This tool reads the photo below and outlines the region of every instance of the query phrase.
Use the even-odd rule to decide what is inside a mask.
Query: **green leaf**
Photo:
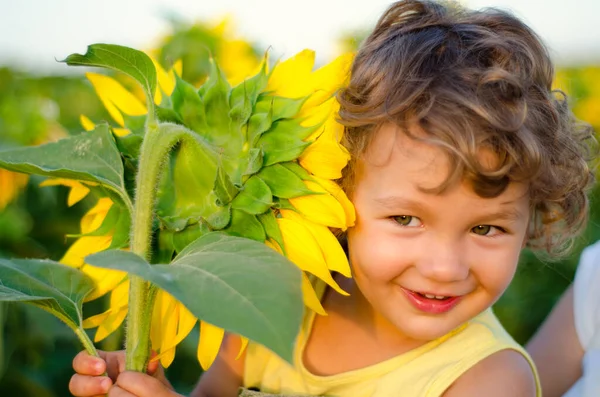
[[[306,187],[301,178],[287,168],[279,164],[275,164],[264,168],[256,175],[259,177],[269,186],[273,195],[283,198],[291,198],[303,196],[314,193]]]
[[[148,99],[153,100],[157,82],[156,70],[152,61],[145,53],[123,46],[108,44],[95,44],[88,46],[86,54],[72,54],[62,61],[71,66],[92,66],[108,68],[125,73],[133,78],[141,84]]]
[[[288,199],[281,198],[275,197],[274,200],[274,208],[281,209],[296,211],[297,211],[295,207],[292,205]]]
[[[184,123],[182,119],[179,116],[173,109],[160,106],[159,105],[156,109],[156,113],[157,119],[161,122],[169,122],[178,124],[183,125]]]
[[[261,94],[255,106],[254,113],[272,113],[272,120],[274,121],[286,118],[291,118],[297,115],[301,108],[308,98],[308,97],[294,99],[276,96]]]
[[[138,159],[143,139],[143,136],[132,133],[124,136],[120,136],[114,135],[115,140],[119,151],[124,155],[134,159]]]
[[[248,122],[247,129],[248,127],[248,142],[250,142],[251,146],[255,146],[257,141],[263,133],[271,128],[272,122],[272,114],[269,112],[265,113],[256,113],[251,116]]]
[[[300,329],[303,311],[300,271],[294,264],[263,244],[246,239],[232,237],[219,233],[211,233],[201,237],[184,249],[170,265],[149,265],[145,260],[130,252],[118,251],[106,251],[86,257],[86,262],[96,266],[130,272],[155,284],[175,297],[200,319],[234,333],[242,335],[269,348],[288,362],[292,361],[295,341]]]
[[[204,105],[202,100],[193,86],[176,75],[176,84],[172,95],[173,109],[179,119],[182,120],[184,125],[190,129],[204,136],[208,134],[209,128],[206,121],[206,116],[204,110]]]
[[[318,124],[314,126],[305,127],[300,124],[298,120],[294,119],[287,119],[285,120],[281,120],[274,122],[268,132],[275,134],[288,136],[295,137],[301,140],[304,140],[310,136],[314,132],[321,127],[322,124]]]
[[[313,181],[314,179],[307,170],[302,167],[301,165],[294,161],[290,161],[292,162],[286,162],[280,163],[281,165],[285,167],[303,180]]]
[[[241,148],[242,140],[242,136],[231,136],[230,131],[230,119],[229,114],[230,110],[229,101],[229,97],[230,87],[225,77],[216,63],[212,60],[211,65],[211,71],[208,79],[200,88],[198,93],[202,99],[207,123],[210,129],[210,133],[206,137],[212,144],[225,148],[226,152],[230,152],[230,147],[233,147],[233,152],[238,153]]]
[[[94,289],[94,283],[88,276],[76,269],[50,260],[16,259],[11,260],[0,258],[0,301],[17,301],[29,303],[49,312],[63,321],[73,329],[81,328],[82,322],[82,305],[84,298]]]
[[[26,173],[100,183],[111,188],[119,193],[123,199],[129,201],[124,185],[123,174],[123,165],[119,151],[107,124],[100,124],[92,132],[86,132],[54,142],[32,147],[23,147],[5,151],[0,151],[0,168]]]
[[[206,217],[206,221],[210,226],[214,230],[220,230],[225,228],[230,223],[231,219],[231,205],[224,207],[220,207],[213,213]]]
[[[251,148],[245,158],[244,162],[246,165],[243,175],[251,175],[259,171],[263,166],[263,154],[261,149],[257,148]]]
[[[228,234],[233,236],[244,237],[261,242],[266,241],[266,236],[264,228],[255,216],[244,211],[236,209],[232,209],[230,226],[223,230]]]
[[[214,192],[219,201],[219,205],[227,205],[235,198],[239,191],[239,189],[235,186],[222,166],[217,168],[216,178],[214,185]]]
[[[122,114],[124,121],[124,127],[132,132],[134,135],[143,136],[145,132],[145,126],[147,115],[134,116],[123,113]]]
[[[105,236],[109,234],[113,235],[109,249],[116,249],[124,247],[128,245],[131,225],[131,215],[126,207],[117,199],[110,208],[100,227],[90,233],[73,235],[69,235],[69,237],[96,236]]]
[[[258,215],[257,218],[264,228],[266,233],[267,237],[275,241],[280,247],[284,253],[286,252],[281,231],[277,222],[275,214],[271,211],[267,211],[266,213]]]
[[[268,80],[268,76],[266,72],[267,64],[266,55],[261,68],[258,74],[245,80],[237,86],[231,90],[230,99],[230,116],[233,122],[239,125],[242,125],[246,123],[252,114],[252,110],[257,100],[259,95],[266,87]]]
[[[212,231],[202,222],[197,223],[187,227],[183,230],[179,232],[174,233],[172,241],[176,252],[180,252],[197,239]]]
[[[235,198],[232,202],[232,208],[243,210],[251,214],[261,214],[268,210],[272,204],[272,195],[271,191],[266,183],[256,176],[251,176],[246,182],[243,187],[243,189]]]
[[[190,219],[197,220],[202,217],[207,217],[218,209],[216,197],[213,191],[217,173],[217,156],[203,141],[201,137],[197,136],[198,145],[194,143],[183,141],[173,153],[173,158],[166,170],[167,173],[161,181],[157,194],[159,201],[158,215],[164,220],[168,219],[168,223],[177,224],[184,227],[188,224]],[[174,229],[178,231],[183,229]]]
[[[162,230],[162,229],[157,232],[156,244],[156,248],[153,252],[152,259],[152,263],[169,263],[172,261],[175,250],[174,241],[173,237],[175,233],[170,230]]]
[[[312,142],[306,142],[296,137],[274,132],[267,132],[261,136],[258,142],[258,146],[264,151],[264,166],[266,166],[281,162],[293,161],[297,159]]]

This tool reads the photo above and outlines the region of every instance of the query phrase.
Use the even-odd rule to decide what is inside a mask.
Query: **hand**
[[[111,387],[107,397],[183,397],[175,392],[174,392],[170,386],[162,382],[158,379],[152,376],[138,372],[130,371],[125,371],[118,375],[115,385]]]
[[[125,370],[125,351],[110,352],[98,351],[100,357],[90,356],[86,351],[82,351],[73,359],[73,367],[76,373],[71,379],[69,385],[69,391],[76,397],[92,397],[105,395],[115,382],[119,374]],[[171,386],[165,377],[164,372],[158,361],[149,363],[147,373],[167,387]]]

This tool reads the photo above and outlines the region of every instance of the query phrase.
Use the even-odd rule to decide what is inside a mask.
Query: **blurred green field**
[[[0,148],[38,144],[82,131],[79,115],[83,114],[96,121],[111,119],[90,85],[83,75],[49,76],[32,76],[8,67],[0,68]],[[0,304],[0,396],[39,397],[52,397],[68,396],[68,382],[72,373],[71,360],[81,348],[73,333],[55,318],[38,309],[20,304]],[[0,257],[27,257],[60,259],[73,239],[64,236],[78,233],[80,217],[98,200],[91,195],[72,207],[67,207],[67,187],[39,187],[42,178],[34,177],[27,179],[0,170]],[[560,262],[549,263],[541,261],[530,252],[524,253],[515,279],[507,292],[495,307],[496,312],[510,333],[521,343],[526,342],[573,278],[580,252],[586,246],[600,238],[600,191],[597,186],[591,193],[592,210],[588,228],[578,241],[570,257]],[[261,58],[262,54],[253,44],[226,37],[224,26],[188,25],[174,22],[172,34],[162,39],[152,53],[159,62],[168,67],[177,59],[182,59],[184,79],[201,83],[207,71],[209,52],[221,62],[230,79],[236,80],[236,68],[247,68]],[[558,69],[556,86],[568,93],[576,115],[594,126],[597,131],[600,127],[600,64]],[[167,371],[168,377],[179,392],[189,392],[201,372],[196,356],[197,328],[179,348],[174,364]],[[118,332],[99,344],[101,349],[114,350],[122,346],[122,332]],[[107,302],[102,298],[85,306],[84,313],[93,314],[105,308]],[[343,40],[344,47],[351,48],[356,45],[357,37],[350,35]]]

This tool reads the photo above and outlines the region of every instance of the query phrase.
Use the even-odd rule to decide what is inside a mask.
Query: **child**
[[[263,392],[343,396],[540,396],[535,367],[526,352],[503,329],[490,309],[507,287],[514,275],[521,249],[527,245],[556,254],[580,228],[588,213],[585,190],[592,178],[584,157],[583,141],[590,133],[576,128],[564,100],[551,94],[553,68],[545,48],[529,28],[508,13],[492,10],[477,12],[461,9],[458,5],[412,0],[392,4],[356,55],[349,84],[339,95],[341,122],[346,126],[345,143],[353,157],[341,183],[356,207],[357,223],[347,234],[348,252],[354,278],[334,277],[351,296],[345,298],[318,281],[316,286],[328,316],[307,313],[296,347],[295,366],[290,366],[261,346],[250,344],[242,359],[236,360],[239,342],[235,336],[228,337],[215,363],[201,379],[192,396],[224,397],[237,395],[238,386],[260,388]],[[126,372],[118,376],[109,396],[174,396],[163,376]],[[100,384],[105,364],[82,353],[75,358],[71,391],[79,397],[105,393]],[[110,374],[117,374],[122,352],[107,355]]]
[[[600,241],[583,250],[573,285],[565,293],[551,314],[527,346],[540,371],[540,378],[544,396],[585,397],[600,396]]]

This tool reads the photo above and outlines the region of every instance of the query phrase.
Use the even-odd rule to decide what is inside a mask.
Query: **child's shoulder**
[[[582,253],[577,270],[574,283],[574,306],[573,304],[575,328],[581,344],[586,350],[593,347],[600,347],[600,338],[594,338],[594,334],[600,334],[600,330],[597,326],[600,322],[600,288],[597,287],[600,285],[600,241],[584,249]],[[597,346],[591,346],[596,339]]]
[[[492,354],[480,361],[460,376],[444,394],[444,397],[467,396],[479,396],[484,395],[489,397],[510,395],[516,397],[537,396],[536,378],[530,364],[523,354],[515,350],[505,349]]]
[[[491,309],[487,309],[467,323],[462,330],[454,335],[431,351],[427,361],[434,361],[438,363],[438,369],[436,379],[432,385],[431,395],[458,396],[495,396],[496,391],[498,396],[536,396],[538,392],[538,384],[537,375],[533,362],[527,353],[510,335],[503,327]]]

